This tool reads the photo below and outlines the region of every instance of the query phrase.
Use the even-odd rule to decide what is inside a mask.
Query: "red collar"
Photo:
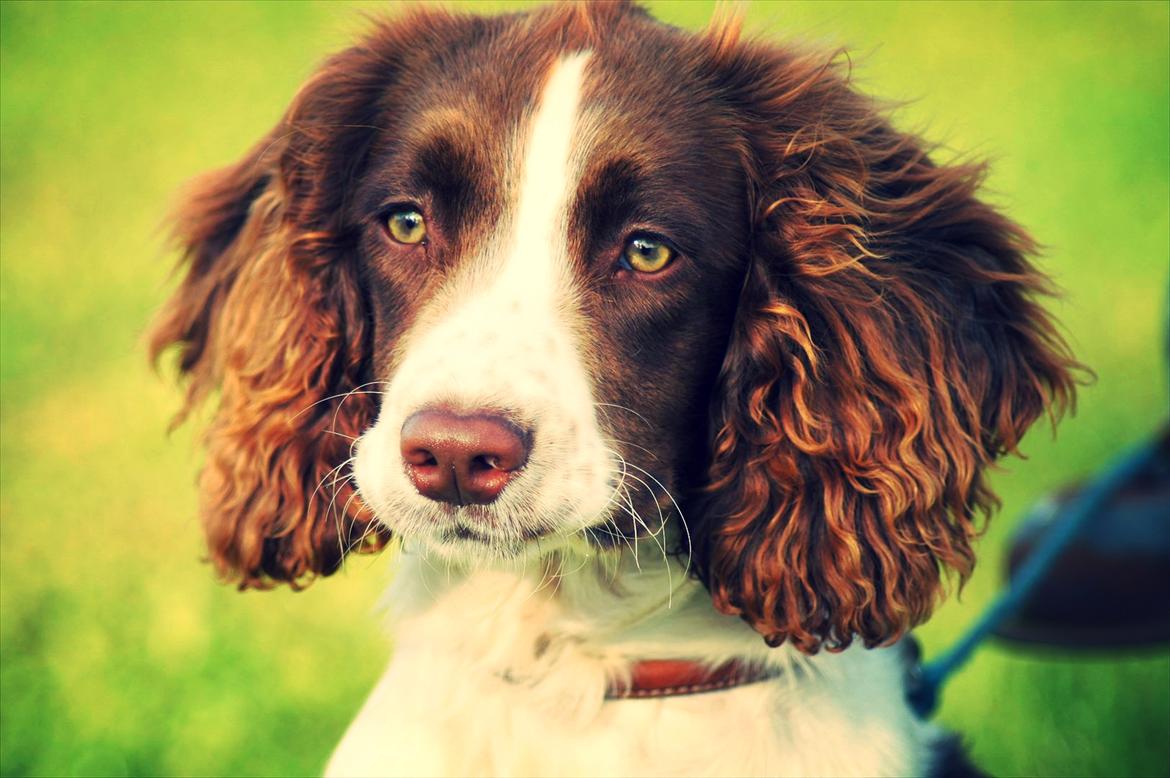
[[[692,660],[667,659],[663,660],[642,660],[632,664],[628,683],[611,679],[606,692],[606,699],[652,698],[706,693],[759,682],[773,678],[780,674],[779,670],[751,664],[735,659],[713,667]]]

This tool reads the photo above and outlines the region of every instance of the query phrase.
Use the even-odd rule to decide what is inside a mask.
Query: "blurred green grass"
[[[333,579],[304,593],[239,594],[216,584],[201,557],[192,486],[199,459],[190,431],[163,435],[178,394],[146,368],[138,338],[170,282],[158,225],[176,185],[197,172],[234,160],[272,124],[315,62],[363,27],[357,5],[319,4],[2,3],[0,13],[0,770],[3,775],[310,774],[319,770],[390,653],[372,611],[388,574],[386,560],[359,559]],[[981,546],[982,563],[960,601],[951,600],[921,632],[929,654],[944,647],[981,611],[1000,585],[1002,551],[1014,521],[1043,492],[1086,473],[1166,418],[1167,392],[1163,345],[1170,234],[1170,4],[782,4],[757,3],[749,8],[748,29],[851,49],[860,88],[902,102],[897,121],[955,150],[994,157],[989,194],[1049,247],[1042,262],[1068,293],[1055,307],[1077,352],[1100,376],[1056,441],[1039,429],[1025,442],[1029,460],[1011,462],[995,479],[1006,505]],[[966,735],[981,766],[999,775],[1167,775],[1170,771],[1170,660],[1165,652],[1075,657],[990,646],[949,687],[940,719]],[[658,17],[693,29],[710,18],[710,3],[651,3]]]

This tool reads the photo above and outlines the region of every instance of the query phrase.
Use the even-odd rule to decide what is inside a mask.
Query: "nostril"
[[[503,445],[497,446],[498,451],[476,455],[471,461],[471,470],[476,471],[493,471],[510,472],[520,469],[527,461],[527,447],[522,444],[509,446],[505,440]]]
[[[434,466],[438,464],[437,458],[428,450],[420,448],[416,448],[411,450],[402,452],[404,459],[409,465],[420,466]]]

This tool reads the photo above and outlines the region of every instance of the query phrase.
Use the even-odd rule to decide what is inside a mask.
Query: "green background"
[[[302,593],[240,593],[216,584],[202,554],[193,485],[200,457],[191,430],[163,434],[180,395],[145,366],[140,333],[171,284],[160,224],[172,193],[185,178],[235,159],[273,123],[314,64],[364,26],[357,8],[340,4],[2,4],[0,351],[2,380],[0,640],[2,644],[0,770],[5,774],[303,774],[318,771],[391,652],[373,613],[388,570],[387,559],[356,559],[339,575]],[[1000,586],[1003,544],[1026,507],[1046,491],[1098,467],[1120,448],[1149,434],[1167,414],[1166,372],[1161,357],[1170,233],[1168,4],[755,4],[748,11],[748,30],[851,48],[859,88],[906,103],[896,121],[946,145],[995,160],[988,193],[1048,247],[1041,261],[1068,293],[1055,307],[1078,355],[1100,375],[1056,440],[1043,428],[1026,440],[1027,461],[1012,460],[995,479],[1006,505],[981,545],[982,563],[960,602],[951,600],[921,632],[929,655],[943,648],[976,617]],[[981,766],[1000,775],[1166,775],[1170,770],[1170,663],[1164,651],[1082,657],[987,646],[948,689],[940,720],[966,735]],[[660,18],[696,29],[710,17],[710,3],[650,4]]]

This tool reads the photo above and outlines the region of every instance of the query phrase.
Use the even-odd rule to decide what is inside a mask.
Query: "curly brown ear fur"
[[[347,195],[369,152],[385,92],[401,64],[398,59],[418,24],[447,21],[434,13],[393,26],[380,24],[362,44],[331,58],[300,92],[277,127],[240,162],[196,181],[177,212],[174,232],[184,251],[185,278],[157,319],[150,338],[152,356],[178,343],[180,372],[189,380],[187,402],[177,421],[218,388],[218,407],[206,438],[208,457],[200,479],[202,519],[207,532],[211,558],[222,575],[244,587],[266,587],[277,581],[299,584],[336,570],[348,549],[378,550],[389,538],[354,493],[346,468],[351,442],[368,426],[375,411],[371,395],[359,391],[369,379],[369,325],[354,255],[355,231],[347,217]]]
[[[998,455],[1014,451],[1028,426],[1047,409],[1055,418],[1072,402],[1077,366],[1038,299],[1050,292],[1047,280],[1027,261],[1036,248],[1024,231],[975,197],[984,171],[980,166],[935,166],[921,140],[894,130],[829,61],[736,43],[719,34],[712,39],[723,82],[742,116],[755,204],[754,250],[712,417],[715,434],[708,488],[692,551],[718,608],[742,616],[774,646],[786,640],[805,652],[844,648],[857,636],[869,646],[890,642],[927,617],[941,594],[946,567],[965,579],[973,567],[972,540],[996,502],[983,471]]]

